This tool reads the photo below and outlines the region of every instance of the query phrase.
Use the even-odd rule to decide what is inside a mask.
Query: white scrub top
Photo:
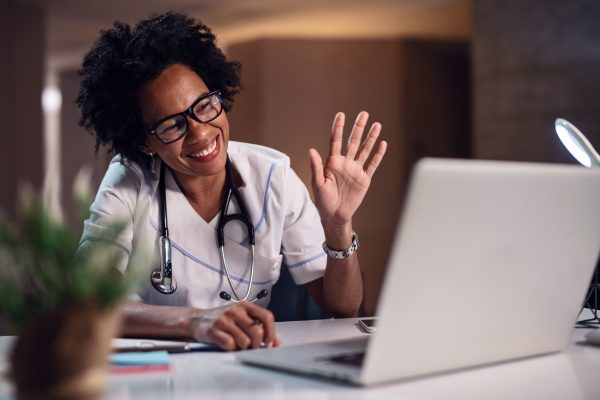
[[[146,271],[139,294],[139,299],[147,304],[186,306],[205,308],[220,306],[230,303],[218,297],[222,290],[234,297],[221,265],[217,244],[216,231],[219,214],[211,221],[204,221],[185,198],[168,169],[165,178],[169,234],[172,244],[172,259],[173,273],[178,285],[174,293],[166,295],[155,290],[150,282],[151,271],[159,266],[158,242],[161,228],[159,208],[158,180],[151,177],[150,172],[133,162],[121,163],[121,156],[116,156],[111,162],[90,210],[90,217],[85,221],[81,245],[93,245],[94,241],[105,241],[107,228],[116,221],[125,221],[126,227],[122,234],[110,242],[122,249],[123,257],[117,267],[124,273],[129,266],[129,261],[136,251],[150,251],[152,256],[151,268]],[[263,146],[231,141],[228,146],[228,153],[234,168],[240,175],[244,183],[239,189],[245,201],[255,229],[255,269],[250,299],[254,299],[260,290],[267,289],[270,295],[255,303],[265,307],[269,304],[271,287],[278,281],[282,261],[286,265],[296,284],[304,284],[324,276],[326,257],[321,246],[324,240],[324,233],[317,210],[310,198],[306,187],[291,168],[289,158],[285,154]],[[247,231],[241,223],[234,221],[225,225],[225,252],[227,264],[234,287],[241,298],[245,295],[250,274],[251,255],[247,242]],[[234,198],[229,205],[228,214],[240,212]]]

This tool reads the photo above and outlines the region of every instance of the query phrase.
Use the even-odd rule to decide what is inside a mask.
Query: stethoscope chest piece
[[[155,289],[160,292],[164,294],[171,294],[176,291],[177,287],[176,281],[173,277],[169,278],[165,278],[161,277],[160,270],[153,270],[151,277],[151,281]]]
[[[151,277],[151,282],[155,289],[164,294],[171,294],[176,291],[177,287],[176,281],[172,273],[171,244],[168,236],[162,236],[160,239],[159,252],[160,250],[160,267],[152,272]]]

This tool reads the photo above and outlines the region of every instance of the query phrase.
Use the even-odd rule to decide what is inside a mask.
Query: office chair
[[[282,264],[281,273],[278,282],[274,285],[271,291],[271,300],[267,308],[273,312],[276,322],[287,321],[306,320],[323,319],[328,317],[316,304],[303,286],[296,285],[291,276],[286,266]]]

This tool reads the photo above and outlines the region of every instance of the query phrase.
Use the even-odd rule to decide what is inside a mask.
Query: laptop
[[[562,351],[567,346],[597,260],[600,247],[600,170],[568,165],[471,160],[423,159],[414,168],[404,209],[397,229],[377,310],[378,322],[377,331],[365,338],[239,352],[237,358],[243,363],[335,379],[359,385],[367,385]]]

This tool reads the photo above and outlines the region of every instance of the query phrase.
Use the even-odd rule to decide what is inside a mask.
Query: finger
[[[332,132],[330,142],[330,156],[337,156],[341,154],[342,144],[343,129],[345,122],[345,114],[342,112],[338,112],[334,118],[332,128]]]
[[[234,306],[226,312],[228,318],[234,321],[243,329],[247,326],[254,325],[256,320],[254,318],[250,317],[243,303],[239,303]]]
[[[213,326],[207,330],[207,337],[210,342],[215,344],[222,349],[226,351],[234,351],[236,348],[236,344],[234,338],[230,335],[223,331]]]
[[[386,151],[387,147],[387,141],[381,141],[378,146],[376,151],[369,162],[365,171],[366,171],[367,175],[371,178],[377,169],[381,162]]]
[[[252,318],[249,316],[245,307],[237,307],[229,312],[231,319],[234,320],[238,327],[249,337],[251,341],[250,346],[253,348],[258,348],[263,341],[264,335],[264,330],[262,326],[262,322],[258,319]]]
[[[357,160],[361,166],[366,162],[381,131],[381,124],[375,122],[371,127],[368,135],[361,147],[358,154]]]
[[[346,157],[354,159],[361,142],[362,135],[368,119],[368,113],[362,110],[358,115],[348,140],[347,150]]]
[[[251,339],[251,348],[255,349],[260,347],[264,341],[264,330],[262,326],[262,323],[258,322],[258,323],[254,322],[253,324],[248,327],[248,333]]]
[[[255,318],[261,321],[264,332],[263,340],[266,346],[271,347],[276,337],[275,332],[274,318],[271,312],[261,307],[255,305],[251,303],[243,303],[246,305],[248,313],[252,318]]]
[[[238,349],[246,349],[250,346],[252,342],[249,336],[244,333],[237,324],[237,323],[227,316],[224,316],[215,321],[214,326],[218,329],[228,334],[234,339],[235,343],[235,347]]]
[[[311,183],[314,191],[322,186],[324,182],[323,163],[320,154],[313,148],[309,149],[309,153],[311,168],[311,174],[312,176]]]

